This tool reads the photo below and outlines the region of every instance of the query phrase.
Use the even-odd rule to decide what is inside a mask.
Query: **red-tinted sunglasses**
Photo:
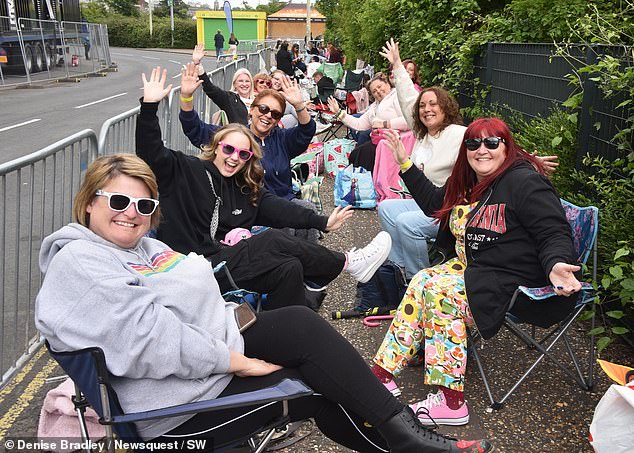
[[[244,149],[238,148],[232,145],[222,142],[218,142],[224,154],[228,156],[231,156],[236,153],[240,159],[246,162],[252,157],[253,153],[251,150]]]
[[[260,79],[256,81],[256,83],[265,85],[266,86],[270,88],[272,85],[270,81],[262,79]]]

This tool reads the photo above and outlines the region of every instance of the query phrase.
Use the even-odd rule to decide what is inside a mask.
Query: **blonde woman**
[[[198,44],[194,49],[192,56],[192,62],[197,68],[199,78],[202,82],[202,88],[205,93],[220,109],[225,111],[227,118],[230,123],[238,123],[247,125],[248,121],[248,110],[253,100],[253,79],[251,74],[246,68],[241,68],[236,71],[232,79],[231,90],[227,91],[213,84],[204,69],[201,63],[202,58],[207,54],[204,48],[204,44]]]

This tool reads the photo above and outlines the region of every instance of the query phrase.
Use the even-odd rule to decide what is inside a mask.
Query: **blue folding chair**
[[[583,283],[575,308],[570,315],[547,331],[544,337],[537,339],[535,326],[528,323],[531,333],[527,333],[521,326],[526,323],[510,312],[519,294],[524,294],[532,300],[543,300],[556,295],[552,286],[533,288],[518,286],[513,295],[503,326],[523,342],[531,349],[536,350],[539,354],[524,373],[499,400],[494,397],[476,345],[481,339],[477,333],[470,330],[468,340],[470,344],[469,352],[475,359],[491,404],[489,409],[496,410],[501,409],[509,397],[524,381],[543,359],[547,358],[583,389],[590,391],[593,387],[593,373],[595,353],[594,335],[589,337],[589,346],[587,370],[583,371],[577,354],[573,348],[567,334],[570,328],[586,309],[592,309],[593,303],[598,296],[591,283]],[[592,279],[596,282],[597,260],[598,210],[595,206],[579,207],[562,199],[561,203],[571,227],[577,261],[585,266],[592,253]],[[562,343],[572,364],[565,365],[554,353],[553,347]],[[595,326],[594,309],[591,319],[591,329]]]
[[[74,382],[76,391],[73,401],[79,419],[81,435],[86,446],[89,440],[84,414],[87,407],[92,407],[99,416],[101,424],[105,425],[107,450],[111,453],[116,452],[113,432],[128,443],[142,443],[134,423],[148,420],[223,410],[247,406],[267,404],[273,402],[282,402],[282,408],[279,415],[246,438],[238,438],[227,444],[210,446],[215,451],[222,451],[247,443],[252,452],[262,452],[272,438],[275,430],[289,424],[288,409],[288,400],[312,395],[313,391],[299,380],[285,379],[274,386],[250,392],[136,413],[124,413],[114,390],[110,383],[110,375],[107,368],[105,355],[99,347],[93,347],[71,352],[57,352],[52,350],[47,341],[46,346],[50,354]],[[135,450],[139,452],[147,450]]]

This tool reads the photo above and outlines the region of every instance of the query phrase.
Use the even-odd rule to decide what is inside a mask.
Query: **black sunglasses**
[[[498,149],[500,143],[506,143],[503,138],[491,136],[492,137],[480,138],[475,138],[465,139],[464,143],[466,147],[469,151],[475,151],[479,149],[482,143],[484,143],[485,147],[490,150]]]
[[[153,214],[160,201],[150,198],[135,198],[124,194],[107,192],[102,190],[97,190],[95,195],[100,196],[104,196],[108,198],[109,209],[118,212],[122,212],[128,209],[131,204],[134,203],[137,211],[140,215],[149,216]]]
[[[280,120],[282,118],[283,114],[283,113],[276,110],[269,109],[271,108],[265,104],[259,104],[255,106],[261,114],[265,115],[269,113],[270,113],[272,118],[276,120]]]
[[[251,150],[244,149],[235,147],[233,145],[227,144],[223,142],[218,142],[224,154],[231,157],[235,153],[237,153],[239,158],[240,159],[246,162],[252,157],[253,153]]]

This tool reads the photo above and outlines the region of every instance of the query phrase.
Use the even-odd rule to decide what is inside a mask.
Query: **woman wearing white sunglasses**
[[[208,258],[215,264],[225,260],[239,287],[268,294],[265,308],[270,309],[288,305],[302,305],[306,304],[304,279],[323,288],[345,269],[359,281],[367,281],[386,258],[392,242],[386,232],[381,233],[366,247],[356,251],[344,253],[332,251],[318,244],[292,236],[275,228],[313,228],[324,232],[337,231],[353,212],[348,208],[336,208],[329,217],[321,216],[306,208],[276,195],[262,186],[265,168],[260,164],[263,153],[251,130],[239,124],[231,124],[222,128],[214,128],[210,143],[203,146],[200,157],[188,156],[178,151],[170,150],[163,145],[157,111],[159,102],[170,90],[165,87],[166,73],[155,67],[149,81],[143,75],[144,93],[136,131],[137,155],[147,162],[157,176],[163,219],[157,231],[158,238],[180,253],[195,252]],[[230,231],[236,228],[250,228],[255,225],[274,227],[229,247],[223,247],[218,243]],[[273,95],[262,94],[261,103],[251,108],[258,110],[275,108]],[[257,111],[258,128],[268,128],[271,111],[264,113]],[[219,280],[223,291],[231,288],[223,275]],[[270,151],[264,146],[264,155]]]

